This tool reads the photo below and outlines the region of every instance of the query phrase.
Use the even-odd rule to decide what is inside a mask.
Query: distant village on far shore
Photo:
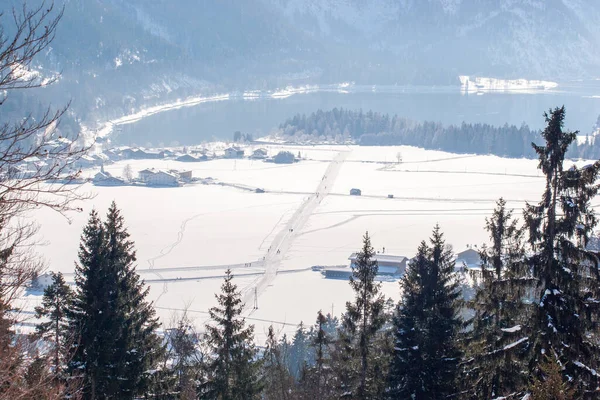
[[[76,167],[83,169],[100,166],[101,170],[92,179],[93,184],[101,186],[141,185],[150,186],[179,186],[190,183],[212,183],[210,178],[203,179],[192,176],[192,171],[188,170],[163,169],[148,168],[138,172],[138,176],[134,177],[132,171],[126,167],[121,177],[116,177],[105,171],[103,166],[114,162],[126,160],[169,160],[188,163],[202,162],[217,159],[241,159],[245,158],[280,164],[291,164],[300,161],[300,152],[296,155],[288,151],[280,151],[270,158],[267,148],[259,148],[252,150],[248,156],[245,150],[238,146],[230,146],[223,150],[211,151],[206,148],[193,148],[183,147],[180,151],[172,149],[164,149],[158,150],[123,146],[114,148],[92,155],[83,156]]]
[[[64,160],[65,164],[69,164],[69,168],[65,169],[65,177],[58,180],[64,183],[81,183],[90,182],[98,186],[140,186],[171,187],[180,186],[191,183],[214,183],[211,178],[204,178],[192,177],[192,170],[186,170],[147,168],[139,171],[136,177],[130,165],[126,165],[121,176],[116,176],[105,170],[105,166],[121,161],[132,160],[167,160],[185,163],[192,163],[203,162],[218,159],[240,159],[244,158],[279,164],[290,164],[300,161],[301,156],[300,152],[296,155],[288,151],[280,151],[273,155],[269,155],[269,150],[262,147],[254,149],[245,149],[240,146],[229,146],[223,149],[210,150],[205,147],[197,148],[187,146],[176,148],[153,149],[138,147],[121,146],[89,153],[79,157],[74,161]],[[73,144],[70,140],[62,138],[47,143],[38,156],[30,157],[20,164],[11,166],[7,172],[7,178],[26,178],[51,167],[46,160],[53,154]],[[100,171],[93,176],[73,178],[75,172],[100,167]]]

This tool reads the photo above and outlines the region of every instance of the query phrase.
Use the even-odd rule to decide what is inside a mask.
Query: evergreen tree
[[[296,382],[300,379],[302,372],[306,367],[308,362],[308,355],[309,339],[306,330],[302,321],[301,321],[293,337],[289,348],[288,367],[291,374]]]
[[[570,400],[575,398],[575,394],[573,390],[568,387],[567,383],[563,380],[560,365],[554,360],[546,356],[546,360],[540,365],[541,377],[535,377],[530,387],[530,400],[545,400],[549,399],[556,400]]]
[[[69,365],[72,375],[81,379],[83,386],[83,395],[87,398],[102,398],[100,393],[107,393],[106,382],[110,375],[108,368],[116,335],[115,328],[111,323],[111,314],[115,309],[105,307],[111,283],[107,282],[108,276],[105,266],[105,236],[104,229],[96,211],[92,210],[87,224],[84,228],[79,249],[79,261],[76,265],[75,275],[76,291],[69,317],[71,324],[71,331],[78,334],[74,347],[74,354]]]
[[[464,384],[471,398],[487,399],[511,394],[520,391],[527,383],[528,376],[525,372],[524,358],[528,343],[525,340],[514,346],[509,346],[525,336],[532,311],[525,300],[534,284],[529,269],[524,261],[523,230],[518,227],[518,220],[512,218],[512,211],[506,208],[506,202],[500,198],[491,218],[486,218],[486,228],[491,240],[491,247],[484,246],[480,252],[482,263],[481,268],[475,276],[479,281],[474,299],[470,302],[475,314],[472,320],[472,329],[467,340]]]
[[[224,281],[221,287],[221,293],[217,295],[218,306],[211,308],[209,312],[214,325],[207,325],[205,339],[210,349],[212,357],[207,366],[208,379],[199,386],[199,397],[205,399],[249,400],[258,398],[261,390],[261,383],[259,378],[260,366],[256,359],[257,353],[253,340],[254,325],[245,326],[245,321],[241,316],[243,306],[240,293],[232,282],[233,276],[227,269]]]
[[[263,395],[265,399],[274,400],[286,400],[291,398],[291,393],[294,382],[292,377],[284,362],[284,357],[274,332],[273,326],[269,326],[263,361],[264,390]]]
[[[533,255],[528,259],[538,283],[538,299],[533,321],[533,330],[530,338],[532,353],[530,370],[535,377],[541,374],[540,367],[546,356],[555,358],[562,367],[564,376],[576,390],[577,396],[586,397],[599,390],[597,370],[600,365],[600,350],[598,346],[598,312],[600,305],[600,290],[597,259],[585,248],[597,222],[589,201],[599,192],[596,183],[600,161],[581,168],[574,166],[565,171],[563,167],[566,151],[576,138],[577,132],[563,131],[565,110],[562,106],[544,114],[547,124],[542,134],[546,142],[544,146],[532,145],[539,158],[539,166],[546,178],[546,185],[542,200],[538,205],[527,204],[524,214]]]
[[[459,314],[460,304],[460,294],[457,281],[453,274],[454,266],[452,252],[446,247],[440,228],[436,226],[430,239],[431,247],[424,242],[420,244],[416,257],[411,261],[401,282],[402,298],[397,308],[394,323],[395,344],[392,362],[390,367],[388,397],[392,399],[440,399],[456,393],[458,364],[461,353],[457,346],[457,338],[464,324]]]
[[[378,270],[377,262],[373,259],[375,254],[368,232],[363,236],[363,248],[357,255],[353,273],[350,279],[350,284],[355,294],[355,301],[346,303],[346,312],[343,318],[343,329],[349,336],[356,352],[355,356],[359,364],[357,368],[356,385],[351,391],[356,398],[365,399],[373,398],[379,389],[374,385],[373,365],[371,356],[378,352],[374,345],[379,331],[385,322],[384,313],[384,299],[380,291],[380,284],[375,281]]]
[[[330,346],[332,339],[327,331],[328,318],[319,310],[314,328],[314,335],[311,342],[311,346],[314,350],[315,357],[314,364],[306,368],[304,373],[300,380],[300,388],[303,399],[317,400],[321,400],[333,398],[335,393],[334,389],[335,385],[331,369]]]
[[[162,349],[156,330],[159,326],[152,304],[146,301],[148,290],[137,274],[133,265],[136,260],[134,246],[124,225],[124,220],[113,201],[109,209],[106,221],[103,225],[94,210],[83,233],[79,253],[80,262],[76,268],[76,294],[71,315],[72,327],[81,333],[70,370],[83,372],[85,398],[132,398],[147,391],[151,380],[146,371],[151,371],[162,355]]]
[[[326,318],[320,310],[317,315],[316,326],[316,335],[313,342],[316,356],[315,359],[315,365],[314,370],[315,378],[316,399],[321,399],[324,389],[328,387],[328,376],[327,371],[328,348],[330,340],[325,330],[325,326],[327,322]]]
[[[125,226],[123,218],[114,201],[109,208],[105,225],[107,250],[106,255],[108,264],[116,278],[118,292],[114,304],[117,308],[117,319],[112,322],[117,323],[120,330],[117,342],[116,376],[122,381],[119,389],[123,398],[145,393],[149,386],[150,378],[145,371],[153,370],[162,355],[164,350],[161,345],[161,341],[156,332],[160,325],[154,309],[151,302],[146,300],[150,289],[140,278],[135,269],[134,263],[136,259],[134,244]]]
[[[37,334],[46,341],[52,344],[52,367],[56,376],[60,378],[70,358],[71,348],[74,339],[74,335],[70,330],[68,318],[68,313],[73,300],[73,291],[65,281],[61,272],[56,273],[52,272],[52,284],[45,288],[41,306],[35,308],[36,318],[45,318],[47,321],[40,322],[36,327]]]

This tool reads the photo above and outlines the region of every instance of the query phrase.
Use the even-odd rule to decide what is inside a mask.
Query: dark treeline
[[[518,158],[522,157],[531,158],[537,156],[530,144],[541,140],[540,131],[530,129],[527,125],[517,126],[506,124],[500,127],[478,123],[445,126],[438,122],[417,122],[409,119],[371,111],[366,112],[335,108],[330,111],[319,110],[309,115],[297,115],[288,119],[278,127],[285,136],[293,136],[299,140],[305,141],[318,139],[339,141],[353,139],[360,145],[371,146],[406,145],[455,153],[486,154]],[[590,140],[591,144],[581,144],[573,143],[566,157],[594,159],[600,158],[600,143],[595,144]]]
[[[471,271],[473,297],[461,293],[467,274],[455,265],[454,256],[439,226],[434,227],[430,240],[422,241],[399,284],[400,302],[386,300],[376,279],[378,268],[370,236],[366,233],[349,283],[354,294],[339,319],[318,311],[313,324],[301,324],[293,335],[280,337],[271,325],[265,344],[255,342],[254,326],[245,323],[240,290],[227,270],[215,307],[209,309],[210,319],[200,333],[184,313],[171,327],[160,327],[151,304],[146,299],[148,289],[135,272],[135,250],[122,216],[113,202],[104,221],[93,211],[81,237],[74,288],[69,287],[60,274],[53,274],[53,283],[45,291],[42,305],[35,310],[40,321],[35,335],[16,338],[5,315],[1,321],[3,352],[28,340],[37,351],[25,352],[12,366],[19,376],[1,375],[0,398],[18,388],[40,399],[76,398],[91,399],[213,399],[217,400],[276,399],[292,400],[385,399],[596,399],[600,390],[598,371],[600,364],[600,294],[599,253],[590,249],[599,241],[593,235],[597,220],[589,202],[598,194],[600,161],[582,168],[564,165],[566,152],[576,134],[563,130],[564,108],[557,108],[546,115],[547,128],[542,132],[543,144],[533,146],[547,181],[539,203],[526,205],[520,221],[500,198],[485,225],[489,243],[480,247],[481,268]]]

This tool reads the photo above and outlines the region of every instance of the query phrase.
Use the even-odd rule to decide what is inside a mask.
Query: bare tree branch
[[[25,286],[41,271],[43,264],[33,250],[36,243],[37,224],[29,219],[32,210],[43,207],[56,211],[64,215],[69,211],[78,210],[76,202],[90,197],[78,190],[81,172],[76,166],[79,159],[89,150],[78,137],[66,138],[59,133],[60,121],[69,105],[54,111],[49,107],[40,115],[25,111],[16,118],[2,114],[2,106],[13,91],[37,88],[52,83],[57,77],[45,78],[33,68],[34,59],[48,47],[55,37],[56,29],[63,14],[64,8],[55,9],[54,3],[42,1],[39,6],[31,8],[24,3],[21,9],[12,9],[12,20],[0,11],[0,118],[7,118],[0,121],[0,399],[27,399],[34,398],[53,399],[64,398],[70,389],[56,378],[56,372],[49,368],[44,358],[31,343],[31,337],[13,332],[19,315],[10,308]],[[8,29],[7,20],[15,26]]]

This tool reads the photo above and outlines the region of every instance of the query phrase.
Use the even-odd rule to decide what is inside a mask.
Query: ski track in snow
[[[171,282],[176,281],[176,279],[165,279],[159,272],[174,271],[179,271],[190,270],[194,267],[187,268],[183,267],[161,268],[155,270],[155,261],[168,255],[169,255],[183,240],[187,224],[191,221],[201,216],[215,213],[216,212],[205,212],[196,214],[188,218],[184,219],[180,226],[180,230],[177,234],[177,239],[172,243],[162,248],[157,256],[147,259],[147,261],[149,268],[145,271],[154,273],[158,279],[153,281],[164,282],[162,293],[154,300],[154,304],[156,305],[164,294],[168,293],[168,283]],[[239,208],[217,211],[216,213],[244,210],[258,207],[262,207],[265,205],[253,205]],[[205,267],[196,267],[197,268],[218,268],[218,266],[207,266]],[[257,262],[257,266],[262,266],[262,261],[252,261]],[[235,268],[239,268],[242,264],[235,264]],[[229,268],[229,265],[224,267]]]
[[[294,240],[298,235],[294,232],[300,232],[310,217],[314,212],[325,196],[329,194],[344,162],[352,150],[338,152],[336,156],[330,163],[324,175],[315,192],[306,200],[301,205],[283,228],[273,240],[271,246],[264,259],[265,270],[264,274],[248,285],[242,293],[242,302],[247,315],[251,315],[253,311],[251,307],[254,296],[260,296],[273,281],[276,277],[282,261],[285,257],[286,252],[289,251]]]

